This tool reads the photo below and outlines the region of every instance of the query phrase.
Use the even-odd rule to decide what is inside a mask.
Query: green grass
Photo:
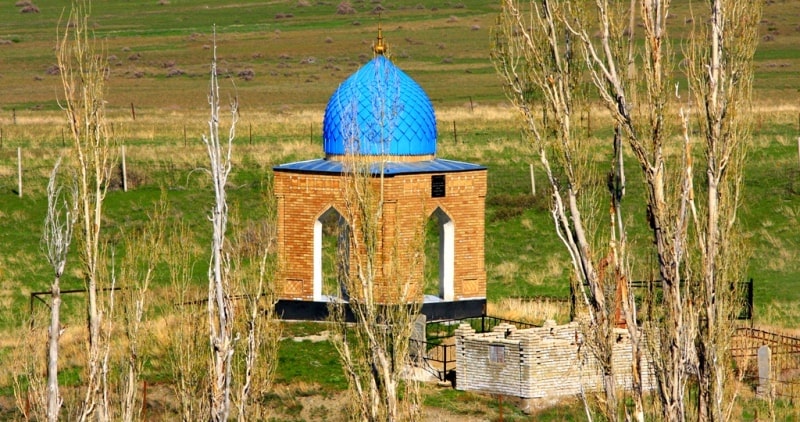
[[[347,388],[347,380],[341,367],[338,355],[332,344],[327,341],[318,342],[314,343],[308,340],[298,342],[291,339],[281,340],[279,354],[279,360],[275,383],[280,384],[288,384],[299,381],[318,384],[328,392],[342,391]]]

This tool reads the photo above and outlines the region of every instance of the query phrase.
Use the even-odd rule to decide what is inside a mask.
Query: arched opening
[[[347,293],[342,279],[347,273],[349,265],[349,248],[348,235],[349,227],[345,220],[335,208],[331,207],[327,210],[315,221],[314,232],[314,252],[313,301],[327,301],[339,299],[347,300]]]
[[[425,276],[424,293],[429,300],[435,297],[440,300],[449,301],[454,300],[454,237],[455,231],[453,222],[450,218],[441,208],[437,208],[426,221],[425,240],[425,249],[426,255],[424,272]]]

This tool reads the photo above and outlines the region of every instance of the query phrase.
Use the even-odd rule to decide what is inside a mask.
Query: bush
[[[520,215],[529,209],[545,212],[549,210],[549,195],[543,192],[535,196],[528,194],[516,194],[502,193],[487,196],[486,204],[495,212],[490,214],[490,221],[505,221]]]
[[[349,1],[343,1],[337,6],[337,10],[336,13],[340,15],[354,14],[357,12],[356,11]]]
[[[255,75],[255,73],[252,69],[248,68],[237,73],[238,77],[246,81],[249,81],[253,79]]]

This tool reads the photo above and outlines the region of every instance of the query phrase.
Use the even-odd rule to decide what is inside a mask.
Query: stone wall
[[[602,374],[595,357],[585,345],[577,323],[561,325],[549,321],[544,327],[517,330],[515,326],[501,323],[490,333],[477,334],[468,324],[462,324],[456,332],[456,355],[457,377],[456,388],[460,390],[509,395],[524,398],[538,398],[574,395],[584,392],[602,392]],[[630,389],[632,382],[630,338],[626,329],[615,329],[617,341],[614,347],[614,359],[612,363],[617,385],[621,389]],[[652,365],[644,357],[642,363],[642,381],[645,391],[655,388]]]

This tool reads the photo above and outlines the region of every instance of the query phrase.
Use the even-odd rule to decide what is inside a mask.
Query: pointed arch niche
[[[349,269],[349,247],[348,238],[349,226],[344,218],[337,209],[331,206],[314,221],[313,240],[313,301],[320,302],[342,299],[347,300],[347,293],[343,283],[343,277]]]
[[[436,296],[439,300],[448,301],[454,300],[455,291],[454,284],[455,256],[455,224],[448,214],[438,206],[426,221],[426,246],[425,290],[426,300],[432,296]]]

